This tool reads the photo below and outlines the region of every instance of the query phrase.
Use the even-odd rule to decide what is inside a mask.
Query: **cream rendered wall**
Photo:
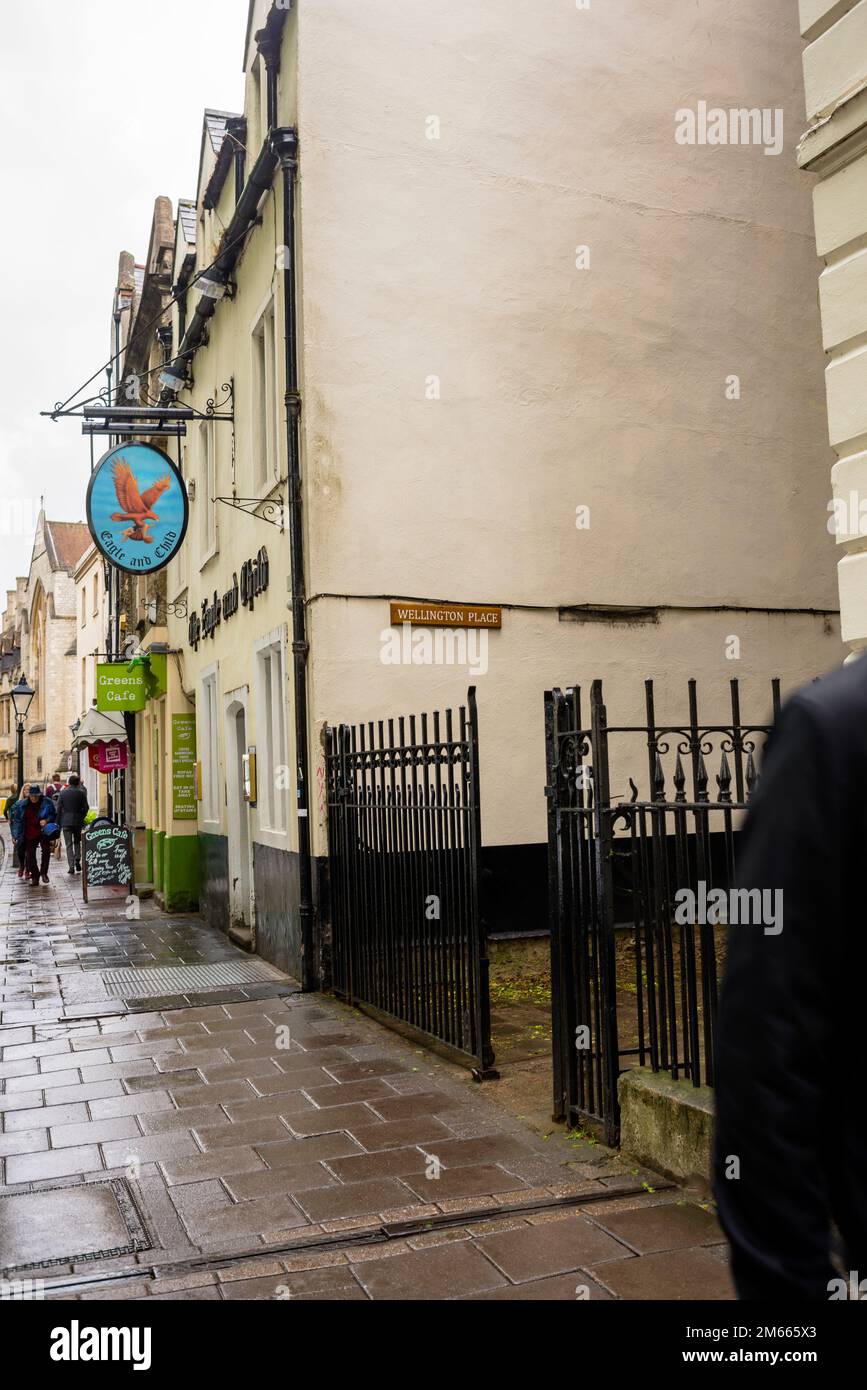
[[[104,571],[102,558],[92,545],[83,557],[75,573],[76,595],[76,641],[78,680],[78,717],[83,717],[91,707],[96,695],[96,671],[97,657],[105,651],[106,628]],[[81,685],[81,660],[87,661],[86,686],[82,694]],[[93,583],[95,578],[97,586],[97,600],[95,613],[93,601]],[[81,620],[83,594],[85,621]]]
[[[753,148],[687,148],[674,143],[674,110],[703,98],[722,105],[760,102],[787,107],[787,150],[803,124],[795,26],[780,29],[778,4],[742,0],[720,13],[712,3],[634,3],[579,12],[554,0],[511,8],[508,27],[497,0],[426,7],[386,0],[362,9],[346,0],[300,1],[300,105],[305,357],[305,426],[316,518],[311,556],[313,590],[357,591],[357,550],[366,540],[365,589],[376,593],[400,583],[419,595],[439,594],[446,571],[454,594],[529,602],[725,602],[819,606],[834,603],[828,541],[774,524],[794,507],[804,519],[824,513],[826,484],[815,455],[823,440],[808,194],[790,159]],[[591,506],[592,529],[576,538],[575,505]],[[727,374],[741,375],[742,401],[725,400]],[[590,245],[591,269],[575,270],[577,244]],[[424,138],[431,112],[441,121],[440,141]],[[441,400],[424,398],[431,374],[440,376]],[[389,83],[370,82],[369,74],[386,70]]]
[[[283,212],[278,189],[266,196],[261,208],[263,224],[253,230],[236,270],[237,296],[221,301],[210,324],[208,345],[201,348],[194,359],[194,389],[178,399],[203,411],[208,398],[222,399],[221,384],[234,378],[234,474],[232,466],[232,425],[218,423],[213,426],[217,449],[216,496],[263,497],[278,492],[287,472],[284,401],[282,277],[276,266]],[[184,475],[197,483],[185,546],[188,611],[201,611],[201,602],[226,593],[245,561],[253,558],[264,545],[271,565],[269,589],[256,600],[252,611],[241,606],[235,615],[221,622],[213,638],[203,638],[196,653],[188,643],[188,618],[168,617],[169,644],[183,652],[184,686],[200,700],[202,673],[217,664],[220,823],[200,821],[203,832],[229,834],[226,798],[225,698],[228,692],[247,687],[247,743],[259,748],[264,740],[257,722],[258,699],[254,647],[257,640],[288,623],[288,542],[285,532],[257,517],[210,500],[202,483],[202,449],[198,430],[191,426],[184,445]],[[280,366],[274,388],[277,401],[277,472],[257,489],[253,469],[254,429],[252,328],[272,294],[275,300]],[[291,813],[285,834],[263,829],[261,810],[249,809],[252,840],[285,849],[297,848],[296,820]],[[216,505],[217,551],[207,560],[202,549],[202,509]],[[227,226],[234,210],[234,179],[230,172],[216,210],[217,222]],[[294,767],[294,740],[286,686],[288,767]],[[179,562],[173,560],[168,573],[168,592],[178,593]],[[189,322],[198,297],[194,289],[190,296]],[[259,150],[250,150],[247,166],[248,175]]]
[[[298,0],[298,37],[305,495],[311,616],[313,750],[322,724],[439,707],[464,695],[470,677],[456,668],[381,665],[381,634],[388,624],[387,596],[504,604],[503,631],[489,634],[489,672],[477,678],[482,726],[483,832],[489,844],[544,838],[542,691],[554,684],[604,677],[611,702],[635,716],[648,674],[658,678],[674,713],[684,716],[686,677],[698,676],[707,706],[726,711],[730,677],[745,681],[743,709],[766,715],[771,674],[791,687],[841,660],[840,644],[823,616],[772,614],[771,609],[834,610],[833,542],[826,529],[828,482],[809,196],[792,154],[805,120],[796,19],[778,0],[664,0],[578,7],[555,0],[504,7],[501,0],[423,5],[387,0],[361,7],[348,0]],[[675,112],[704,100],[710,105],[783,108],[786,148],[776,158],[755,147],[677,145]],[[559,605],[660,605],[659,626],[560,623]],[[741,399],[726,399],[726,377],[740,377]],[[726,638],[740,638],[740,660],[726,658]],[[590,507],[590,529],[575,528],[580,505]],[[590,269],[575,268],[579,246],[589,247]],[[763,611],[713,613],[716,604]]]
[[[854,653],[867,646],[867,355],[867,2],[851,0],[844,8],[816,0],[801,0],[802,35],[809,41],[804,53],[804,70],[810,126],[800,144],[799,157],[802,167],[821,176],[813,190],[816,249],[824,264],[819,281],[823,345],[827,355],[826,379],[828,435],[837,459],[831,471],[831,485],[836,508],[836,538],[840,553],[838,576],[843,637]]]
[[[552,686],[582,685],[587,713],[592,678],[602,678],[610,724],[644,723],[644,678],[654,677],[658,723],[679,723],[688,718],[687,681],[697,677],[700,716],[705,723],[724,723],[730,719],[730,679],[740,678],[742,715],[751,723],[771,722],[771,676],[781,676],[783,696],[841,660],[837,623],[819,616],[717,613],[702,618],[682,612],[661,613],[659,622],[636,625],[562,621],[550,611],[504,613],[502,631],[489,633],[486,673],[473,675],[467,668],[426,666],[384,667],[379,660],[379,633],[388,620],[383,602],[323,604],[317,611],[313,651],[314,725],[317,733],[325,722],[396,716],[465,704],[468,686],[476,685],[479,714],[483,839],[486,844],[519,844],[541,841],[546,835],[543,691]],[[611,788],[629,798],[628,778],[631,774],[647,796],[646,747],[634,738],[612,741]],[[325,853],[325,805],[321,794],[316,808],[317,853]],[[741,641],[741,659],[726,659],[726,645],[733,634]],[[708,760],[712,798],[719,763]],[[319,738],[313,735],[312,751],[319,755]]]

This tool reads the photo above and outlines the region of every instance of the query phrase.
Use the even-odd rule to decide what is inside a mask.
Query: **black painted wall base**
[[[258,955],[296,979],[301,976],[301,949],[299,907],[300,887],[298,854],[253,842],[254,889],[256,908],[256,949]]]
[[[487,931],[492,938],[513,933],[544,934],[547,930],[547,845],[485,846],[481,854],[481,908]],[[253,855],[257,954],[297,979],[301,973],[298,855],[254,842]],[[227,935],[229,930],[228,839],[222,835],[199,834],[200,879],[200,910],[207,925]],[[314,882],[317,898],[316,973],[328,978],[331,940],[327,860],[320,857],[314,861]]]
[[[545,934],[549,929],[548,906],[547,843],[482,847],[480,858],[481,878],[481,914],[489,937],[512,934]]]
[[[224,836],[200,833],[198,837],[200,877],[199,902],[200,911],[207,925],[227,934],[230,926],[228,884],[228,839]]]

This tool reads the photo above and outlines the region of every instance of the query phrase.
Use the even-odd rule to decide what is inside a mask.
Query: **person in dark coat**
[[[58,806],[60,789],[60,785],[53,782],[48,782],[44,789],[44,793],[51,801],[54,807],[55,814],[53,818],[56,823],[59,815]],[[60,859],[60,835],[52,840],[51,853],[52,857]]]
[[[52,843],[44,834],[44,827],[54,820],[55,811],[53,804],[42,792],[37,782],[30,782],[27,798],[19,800],[13,808],[11,823],[13,837],[18,847],[23,844],[25,871],[34,887],[41,882],[48,884],[48,865]],[[36,861],[41,857],[41,865]]]
[[[22,841],[16,844],[14,832],[12,828],[12,815],[15,805],[22,799],[26,801],[28,793],[28,784],[24,783],[18,790],[14,790],[6,803],[4,814],[10,825],[10,836],[12,843],[14,861],[17,866],[18,877],[23,878],[25,871],[24,846]]]
[[[81,870],[81,836],[85,818],[89,809],[87,793],[81,785],[78,774],[71,773],[66,787],[59,792],[57,807],[68,859],[68,873],[72,875]]]
[[[802,690],[786,704],[768,743],[759,784],[742,837],[737,876],[740,888],[782,890],[782,930],[765,931],[761,925],[732,925],[728,931],[727,964],[719,1006],[716,1087],[717,1120],[714,1147],[714,1188],[720,1219],[732,1248],[732,1270],[740,1299],[821,1301],[844,1296],[831,1253],[839,1236],[847,1276],[867,1279],[867,1114],[858,1080],[862,1056],[864,983],[867,976],[867,934],[864,929],[864,862],[867,839],[867,658],[861,658]]]

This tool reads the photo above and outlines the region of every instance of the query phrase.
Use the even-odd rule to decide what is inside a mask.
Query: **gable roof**
[[[214,208],[219,198],[228,173],[237,151],[245,149],[247,123],[243,116],[228,118],[222,143],[209,181],[202,196],[203,208]]]
[[[91,542],[90,532],[86,522],[60,522],[46,520],[44,524],[45,545],[52,570],[64,569],[71,574],[75,569],[80,558]]]
[[[229,121],[239,118],[237,113],[215,110],[207,108],[204,113],[201,138],[200,154],[197,181],[197,201],[210,180],[216,161],[225,138]]]
[[[236,114],[207,108],[204,115],[204,125],[211,142],[214,153],[218,154],[226,134],[228,121]]]

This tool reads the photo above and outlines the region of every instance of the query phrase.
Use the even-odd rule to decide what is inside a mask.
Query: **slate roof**
[[[178,214],[185,242],[191,246],[196,246],[196,207],[194,202],[187,200],[178,200]]]
[[[90,532],[87,525],[81,522],[59,522],[46,520],[44,524],[46,546],[52,570],[63,569],[70,573],[74,571],[80,558],[91,542]]]
[[[233,117],[235,113],[205,109],[205,124],[214,152],[218,154],[224,140],[229,119]]]

